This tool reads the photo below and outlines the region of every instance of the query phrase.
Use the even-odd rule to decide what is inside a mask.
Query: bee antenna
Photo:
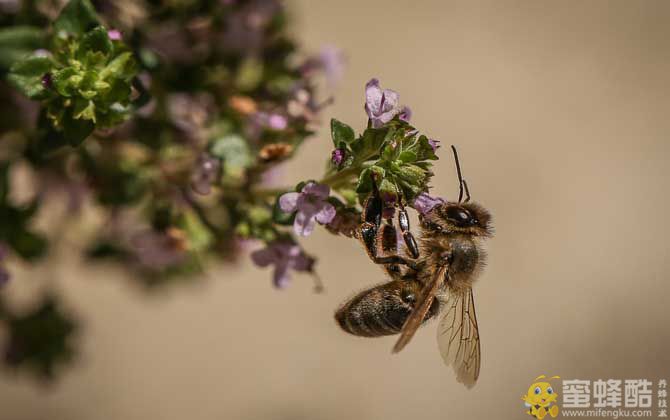
[[[458,201],[460,204],[463,200],[464,191],[466,196],[465,201],[466,202],[470,201],[470,196],[469,189],[465,180],[463,179],[461,170],[460,163],[457,151],[454,145],[451,145],[451,149],[452,149],[455,161],[458,176],[459,184],[459,197]]]

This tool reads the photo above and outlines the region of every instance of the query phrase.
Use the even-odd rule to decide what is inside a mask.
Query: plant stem
[[[372,163],[364,162],[365,163],[350,167],[341,171],[332,173],[323,177],[318,183],[327,185],[334,189],[343,185],[350,181],[350,177],[358,174],[367,167],[372,165]],[[270,198],[281,194],[291,190],[291,187],[281,187],[283,188],[253,189],[251,192],[252,195],[264,198]]]
[[[192,196],[189,190],[185,188],[180,189],[183,197],[186,202],[194,211],[197,216],[204,225],[218,238],[222,237],[223,233],[221,229],[212,223],[208,218],[205,211],[199,204],[196,199]]]

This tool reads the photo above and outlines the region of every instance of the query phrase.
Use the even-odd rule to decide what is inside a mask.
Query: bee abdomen
[[[335,314],[335,319],[343,330],[354,335],[368,337],[373,337],[398,334],[412,309],[411,305],[406,301],[407,293],[403,291],[403,281],[392,281],[361,292],[343,305]]]
[[[358,308],[344,307],[337,311],[335,318],[342,329],[347,332],[354,335],[368,337],[373,337],[397,334],[402,327],[403,322],[397,322],[399,317],[392,317],[387,313],[369,312]],[[402,315],[405,320],[409,314],[409,311]]]

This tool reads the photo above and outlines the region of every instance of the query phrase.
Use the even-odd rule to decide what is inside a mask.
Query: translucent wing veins
[[[481,357],[480,340],[472,290],[468,289],[462,292],[452,292],[446,304],[445,313],[438,327],[438,345],[442,356],[446,364],[452,366],[457,376],[457,380],[470,388],[475,384],[479,376]]]

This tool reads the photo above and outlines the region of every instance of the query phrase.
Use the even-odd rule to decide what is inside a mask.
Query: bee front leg
[[[361,239],[371,260],[377,264],[400,264],[409,266],[413,268],[416,264],[398,255],[393,255],[381,256],[377,255],[378,249],[377,241],[378,233],[378,228],[371,224],[372,223],[364,222],[359,229]]]
[[[416,259],[420,256],[418,245],[413,235],[410,230],[409,218],[408,214],[401,201],[400,202],[400,209],[398,213],[398,224],[399,224],[404,242],[412,258]]]
[[[362,217],[363,223],[359,226],[358,234],[365,247],[367,254],[374,263],[387,266],[387,271],[391,272],[398,271],[392,267],[399,264],[408,266],[416,270],[416,264],[398,255],[397,254],[396,232],[391,223],[382,225],[383,202],[379,194],[377,187],[373,183],[373,192],[364,203]],[[393,253],[391,255],[379,256],[380,247],[384,252],[389,251]]]

